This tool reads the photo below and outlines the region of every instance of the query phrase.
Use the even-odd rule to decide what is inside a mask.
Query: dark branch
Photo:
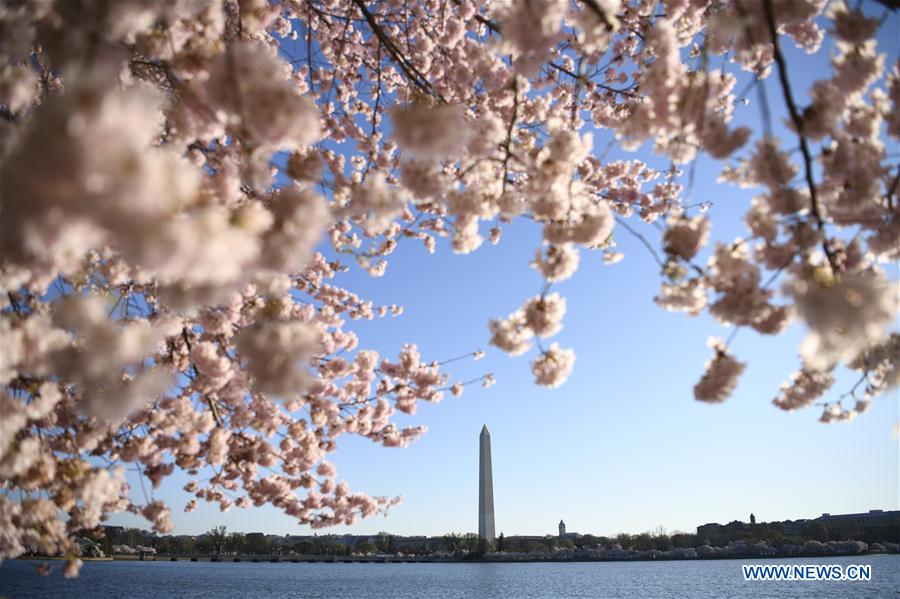
[[[822,246],[834,275],[838,274],[837,262],[828,242],[825,230],[825,223],[822,217],[815,183],[813,175],[812,157],[804,131],[804,121],[795,103],[787,75],[786,62],[780,48],[778,31],[775,22],[772,0],[763,0],[765,16],[772,42],[774,57],[778,67],[779,79],[792,122],[796,128],[804,161],[806,182],[810,191],[811,209],[817,228],[823,235]]]
[[[409,80],[417,87],[424,92],[433,95],[433,88],[426,78],[401,54],[394,43],[385,33],[365,4],[364,0],[353,0],[353,2],[361,12],[373,33],[384,46],[395,62],[403,71]]]

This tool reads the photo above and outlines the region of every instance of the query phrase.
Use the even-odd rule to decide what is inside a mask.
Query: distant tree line
[[[350,546],[333,535],[320,535],[304,540],[292,541],[287,537],[254,533],[228,532],[225,526],[218,526],[199,536],[158,536],[148,531],[105,526],[105,534],[97,539],[105,554],[112,555],[114,545],[145,546],[154,547],[161,553],[217,555],[270,555],[285,554],[331,556],[341,556],[353,554],[392,554],[419,555],[448,554],[456,557],[477,559],[490,552],[523,553],[527,554],[552,553],[561,549],[612,549],[617,546],[626,550],[644,551],[655,550],[662,551],[703,546],[724,547],[733,542],[757,543],[762,541],[777,549],[787,545],[801,545],[808,541],[859,540],[870,545],[877,542],[900,543],[900,525],[863,529],[838,535],[830,532],[821,521],[806,522],[801,535],[787,535],[781,522],[753,524],[743,528],[723,526],[699,536],[693,533],[676,531],[670,534],[662,528],[637,534],[622,533],[610,537],[587,534],[577,538],[561,538],[549,535],[541,538],[508,537],[501,533],[495,541],[489,542],[472,533],[453,532],[415,542],[382,531],[371,540],[360,539]]]

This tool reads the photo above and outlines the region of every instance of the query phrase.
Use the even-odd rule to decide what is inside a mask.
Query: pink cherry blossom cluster
[[[726,352],[726,345],[721,339],[711,338],[708,343],[714,351],[714,355],[706,363],[706,368],[701,380],[694,386],[694,396],[699,401],[710,403],[720,403],[726,400],[736,388],[738,380],[746,366]]]
[[[882,21],[861,8],[823,0],[580,0],[504,1],[240,0],[141,2],[50,1],[0,5],[0,342],[0,559],[32,550],[69,556],[65,575],[76,575],[81,563],[72,539],[121,509],[145,516],[159,532],[171,529],[171,509],[152,494],[177,469],[190,474],[188,511],[205,499],[223,510],[269,504],[313,527],[345,523],[389,509],[397,500],[352,492],[328,460],[343,434],[359,435],[384,446],[403,447],[424,433],[424,426],[397,427],[394,416],[463,392],[465,384],[493,385],[493,375],[452,383],[439,362],[424,360],[415,345],[402,346],[396,359],[382,357],[355,334],[351,321],[401,315],[402,306],[377,306],[344,286],[341,276],[353,262],[373,276],[385,274],[391,254],[410,238],[433,254],[444,241],[458,254],[500,241],[511,222],[540,228],[541,244],[528,259],[543,281],[539,293],[508,317],[490,321],[491,344],[514,356],[538,349],[530,365],[537,384],[557,388],[572,372],[576,353],[541,341],[560,332],[567,302],[552,286],[573,277],[585,253],[600,252],[606,265],[622,261],[615,237],[634,234],[661,268],[660,307],[693,315],[708,311],[719,323],[775,336],[795,317],[810,329],[800,349],[802,364],[774,401],[782,409],[799,409],[824,396],[841,364],[861,373],[857,387],[824,407],[823,422],[848,421],[897,384],[896,285],[881,266],[900,257],[900,177],[890,149],[900,136],[900,74],[875,41]],[[746,237],[707,249],[714,223],[702,211],[711,198],[690,204],[692,163],[703,153],[723,162],[722,182],[760,190],[745,213]],[[746,81],[788,117],[790,140],[731,126]],[[719,341],[694,394],[702,402],[722,402],[734,391],[745,366]],[[831,51],[832,72],[810,85],[807,105],[798,105],[782,47],[787,39],[807,52]],[[606,134],[627,151],[648,143],[672,165],[662,171],[639,160],[608,160],[593,139]],[[150,483],[150,491],[129,490],[119,469],[129,463]],[[658,251],[639,228],[662,232]]]

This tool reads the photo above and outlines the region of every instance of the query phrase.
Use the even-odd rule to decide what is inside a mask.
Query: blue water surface
[[[835,598],[860,597],[897,597],[900,592],[900,555],[877,555],[853,557],[805,558],[774,560],[735,560],[640,562],[473,563],[345,563],[149,562],[125,561],[86,562],[78,579],[64,579],[61,574],[63,562],[55,562],[51,576],[36,576],[34,562],[13,560],[0,565],[0,596],[12,599],[69,598],[196,598],[259,597],[362,598],[402,597],[407,598],[573,598],[577,597],[680,598],[735,597],[759,598],[782,597]],[[865,582],[748,582],[743,579],[741,564],[752,564],[872,564],[872,580]]]

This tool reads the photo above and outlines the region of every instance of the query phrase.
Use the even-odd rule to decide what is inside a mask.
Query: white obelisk
[[[494,506],[492,480],[491,447],[490,434],[485,424],[480,435],[480,459],[479,482],[479,522],[478,533],[480,538],[490,541],[494,540],[495,534]]]

